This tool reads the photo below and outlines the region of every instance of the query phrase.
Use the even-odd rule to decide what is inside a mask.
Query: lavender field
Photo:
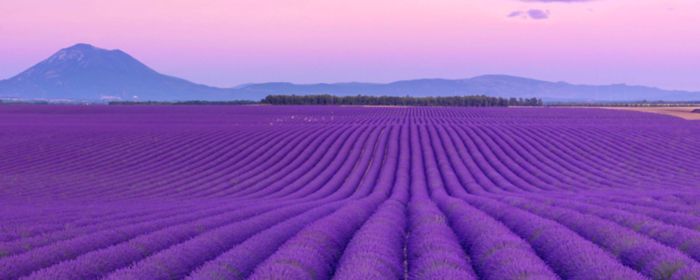
[[[545,108],[462,108],[251,106],[31,106],[0,106],[0,279],[552,279],[700,279],[700,123],[662,115],[617,110]]]

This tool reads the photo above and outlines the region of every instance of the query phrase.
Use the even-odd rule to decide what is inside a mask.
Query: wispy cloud
[[[509,17],[522,17],[526,14],[522,11],[515,11],[511,12],[508,16]]]
[[[511,12],[508,16],[510,18],[518,18],[540,20],[548,19],[550,14],[549,10],[531,9],[527,10],[523,10],[515,11]]]
[[[548,19],[550,15],[549,10],[535,9],[530,9],[526,10],[519,10],[511,12],[508,16],[510,18],[517,18],[528,19],[541,20]],[[536,3],[575,3],[592,2],[598,0],[517,0],[521,2]]]

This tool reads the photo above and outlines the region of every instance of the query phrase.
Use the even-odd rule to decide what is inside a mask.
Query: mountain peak
[[[67,48],[64,49],[66,50],[89,50],[100,49],[88,43],[78,43],[76,44],[71,46]]]
[[[73,63],[78,63],[83,66],[87,65],[87,60],[93,60],[97,58],[110,55],[117,51],[112,51],[104,49],[98,48],[92,45],[84,43],[79,43],[74,45],[60,50],[48,58],[43,62],[50,64]]]

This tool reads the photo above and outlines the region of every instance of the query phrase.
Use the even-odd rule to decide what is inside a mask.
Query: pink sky
[[[90,0],[45,1],[37,0],[0,0],[0,79],[11,77],[62,48],[80,42],[89,43],[103,48],[124,50],[160,72],[211,85],[230,86],[248,82],[288,81],[301,83],[355,81],[385,82],[403,79],[432,77],[463,78],[483,74],[511,74],[548,80],[598,84],[611,83],[643,84],[675,89],[700,90],[700,0],[597,0],[574,3],[543,3],[535,1],[499,0],[191,0],[122,0],[118,1]],[[537,20],[526,15],[533,9],[541,10],[549,18]]]

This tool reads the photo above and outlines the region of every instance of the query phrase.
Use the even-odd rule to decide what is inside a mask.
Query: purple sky
[[[511,74],[556,81],[597,84],[623,83],[651,85],[674,89],[700,90],[700,0],[414,0],[199,0],[123,0],[117,1],[95,0],[42,1],[38,0],[3,0],[0,6],[0,79],[11,77],[61,48],[80,42],[110,49],[122,49],[158,71],[202,83],[219,86],[231,86],[248,82],[287,81],[302,83],[356,81],[382,82],[425,77],[463,78],[483,74]]]

